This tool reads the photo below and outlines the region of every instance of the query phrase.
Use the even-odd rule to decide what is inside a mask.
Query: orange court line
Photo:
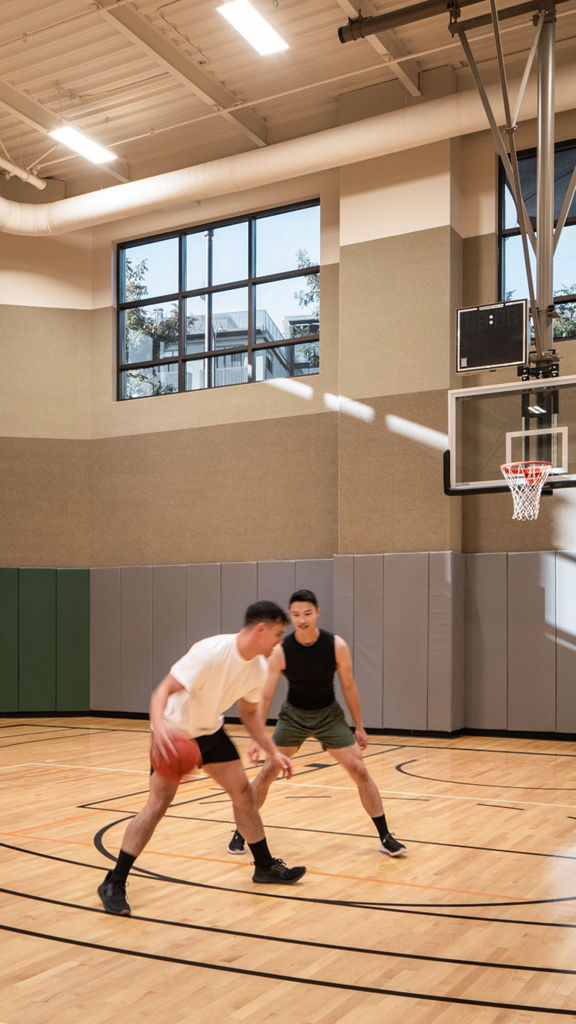
[[[472,890],[463,890],[436,886],[428,884],[406,882],[384,878],[378,878],[308,870],[307,874],[319,877],[331,878],[384,885],[447,893],[457,895],[464,895],[492,899],[499,899],[523,903],[530,899],[523,897],[492,893],[479,892]],[[181,853],[171,853],[167,851],[154,849],[146,846],[146,853],[156,856],[206,863],[225,864],[233,868],[251,867],[251,864],[240,864],[231,862],[229,858],[210,858]],[[92,848],[93,844],[80,841],[34,836],[38,840],[63,845],[75,845]],[[21,834],[17,832],[6,832],[1,834],[15,837]],[[120,846],[111,846],[110,850],[119,850]]]
[[[68,822],[80,820],[91,816],[99,811],[99,809],[95,808],[87,811],[87,813],[55,820],[53,821],[40,823],[21,829],[19,829],[17,833],[3,833],[11,835],[16,834],[22,835],[37,828],[51,827],[57,825]]]

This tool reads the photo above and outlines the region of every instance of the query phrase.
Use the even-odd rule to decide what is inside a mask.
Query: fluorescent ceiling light
[[[217,9],[226,19],[262,56],[288,49],[288,45],[248,0],[233,0],[217,8]]]
[[[113,160],[118,158],[115,154],[89,139],[70,126],[63,126],[49,133],[51,137],[57,140],[94,163],[99,164]]]

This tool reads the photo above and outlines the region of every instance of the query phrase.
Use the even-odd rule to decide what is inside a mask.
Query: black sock
[[[121,849],[116,864],[111,873],[115,877],[126,881],[127,876],[136,858],[122,850]]]
[[[273,862],[273,859],[270,853],[266,839],[264,839],[256,843],[248,843],[250,849],[254,858],[255,865],[264,869],[270,868]]]
[[[372,819],[377,829],[380,838],[384,838],[389,832],[388,827],[386,822],[385,813],[379,816]]]

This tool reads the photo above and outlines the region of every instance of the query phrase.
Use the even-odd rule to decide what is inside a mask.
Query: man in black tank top
[[[334,759],[344,767],[356,784],[363,807],[372,819],[379,835],[381,852],[397,856],[405,853],[406,847],[390,834],[378,788],[365,767],[362,752],[369,744],[362,720],[359,696],[353,677],[350,653],[347,645],[341,637],[319,628],[317,622],[320,612],[315,595],[309,590],[298,590],[290,598],[289,615],[295,630],[275,648],[268,662],[268,675],[261,699],[262,719],[266,721],[273,696],[282,672],[286,676],[289,685],[287,697],[282,706],[273,734],[274,742],[283,754],[291,758],[306,739],[316,738]],[[257,808],[262,807],[270,787],[279,771],[273,761],[267,759],[259,774],[251,783]],[[338,671],[345,701],[354,723],[353,732],[347,724],[343,711],[335,696],[333,678]],[[237,829],[228,846],[228,853],[240,854],[245,852],[245,840]],[[253,742],[249,749],[249,758],[255,762],[259,755],[259,746]]]

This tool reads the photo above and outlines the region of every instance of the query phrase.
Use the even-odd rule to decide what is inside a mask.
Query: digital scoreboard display
[[[474,371],[525,364],[528,360],[528,300],[520,300],[457,310],[457,372]]]

